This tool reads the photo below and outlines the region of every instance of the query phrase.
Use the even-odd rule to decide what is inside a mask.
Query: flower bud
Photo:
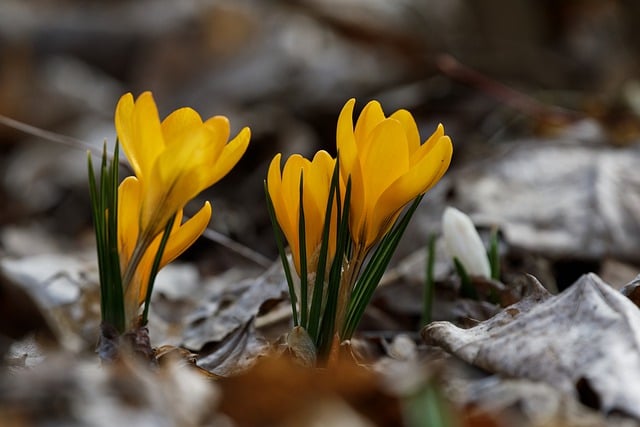
[[[457,209],[452,207],[447,207],[443,215],[442,224],[446,250],[451,258],[457,258],[470,276],[479,276],[490,277],[491,271],[488,257],[484,246],[480,237],[469,216]]]

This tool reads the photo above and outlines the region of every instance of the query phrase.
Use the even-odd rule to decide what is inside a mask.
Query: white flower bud
[[[442,221],[443,233],[446,249],[451,258],[457,258],[469,275],[478,276],[490,277],[491,270],[486,250],[478,233],[469,216],[457,209],[452,207],[447,207],[444,212]]]

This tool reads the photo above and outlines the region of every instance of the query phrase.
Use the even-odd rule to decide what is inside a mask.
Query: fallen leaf
[[[562,294],[552,297],[537,282],[532,293],[521,301],[505,309],[496,316],[469,329],[460,329],[447,322],[435,322],[425,327],[421,334],[428,343],[438,345],[467,362],[491,372],[517,378],[526,378],[545,382],[566,393],[571,393],[587,405],[608,413],[618,411],[640,420],[640,311],[628,298],[613,289],[593,273],[582,277]]]
[[[213,342],[206,345],[200,351],[196,365],[201,368],[217,376],[228,376],[236,374],[245,370],[255,363],[258,357],[266,354],[270,348],[270,345],[256,333],[255,328],[252,322],[248,322],[242,327],[238,328],[227,336],[220,342]]]
[[[213,296],[203,305],[189,316],[187,328],[185,328],[183,345],[192,350],[198,350],[208,343],[221,341],[228,335],[239,328],[244,328],[259,312],[261,307],[266,301],[285,298],[286,292],[286,287],[283,270],[279,261],[257,279],[248,279],[224,288],[223,292],[218,293]]]

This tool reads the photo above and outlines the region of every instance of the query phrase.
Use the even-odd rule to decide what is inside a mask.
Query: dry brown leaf
[[[492,318],[469,329],[460,329],[447,322],[434,322],[423,329],[422,334],[428,343],[439,345],[467,362],[489,371],[513,377],[543,381],[564,392],[573,394],[583,402],[606,413],[619,411],[640,420],[640,311],[629,299],[613,289],[593,273],[584,276],[559,296],[550,296],[539,283],[533,293]]]

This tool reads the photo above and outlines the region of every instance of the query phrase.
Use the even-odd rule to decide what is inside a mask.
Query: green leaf
[[[462,297],[471,299],[478,300],[478,295],[475,288],[473,286],[470,277],[467,272],[465,268],[458,258],[454,256],[453,260],[456,271],[461,281],[460,294]]]
[[[299,242],[300,278],[300,297],[301,325],[308,330],[308,312],[309,308],[307,295],[308,291],[308,271],[306,247],[306,229],[303,196],[303,180],[304,182],[303,172],[301,171],[299,187]]]
[[[350,339],[355,331],[366,308],[391,259],[394,252],[412,216],[423,197],[423,194],[415,199],[401,219],[397,221],[390,232],[383,238],[374,251],[370,259],[364,268],[354,287],[349,304],[344,325],[342,326],[341,339]]]
[[[349,203],[351,191],[351,180],[349,179],[346,187],[344,209],[337,211],[342,214],[338,219],[337,229],[336,252],[334,259],[331,265],[327,287],[327,299],[320,329],[320,335],[317,342],[318,354],[321,359],[325,359],[328,356],[336,329],[336,318],[338,306],[338,300],[340,296],[340,288],[342,280],[342,275],[344,255],[350,241],[349,224],[349,214],[350,210]],[[339,194],[338,187],[339,185],[338,176],[336,173],[335,180],[331,185],[335,187],[336,194]],[[341,200],[338,200],[339,207]]]
[[[149,278],[145,300],[145,304],[143,312],[141,326],[143,326],[147,324],[148,313],[150,305],[150,301],[155,280],[156,277],[159,271],[161,261],[174,223],[176,218],[176,214],[174,214],[167,223],[163,232],[160,244],[154,258]]]
[[[266,198],[268,211],[273,230],[276,243],[286,277],[292,309],[294,326],[299,326],[300,324],[297,308],[297,301],[294,284],[289,262],[285,251],[283,234],[277,220],[272,200],[268,191],[266,179],[263,184]]]
[[[438,389],[430,382],[415,394],[405,399],[403,412],[406,424],[405,425],[409,427],[456,427],[460,425],[451,407],[442,396]]]
[[[122,333],[125,328],[125,319],[123,293],[117,242],[118,181],[118,154],[119,150],[118,143],[115,144],[113,160],[109,163],[107,156],[107,147],[105,142],[103,150],[100,172],[100,182],[97,182],[90,152],[88,156],[89,190],[91,198],[92,212],[95,231],[99,267],[102,322],[112,326]]]
[[[332,178],[325,212],[322,237],[314,286],[309,317],[309,332],[310,336],[314,337],[314,343],[318,345],[319,330],[323,316],[335,316],[335,314],[327,311],[325,300],[326,295],[325,290],[329,285],[325,286],[325,277],[327,268],[329,244],[330,238],[331,220],[333,213],[334,200],[339,199],[339,169],[337,160],[332,173]],[[340,258],[340,254],[335,254],[332,263],[336,260]],[[337,204],[337,213],[340,213],[340,208]]]

